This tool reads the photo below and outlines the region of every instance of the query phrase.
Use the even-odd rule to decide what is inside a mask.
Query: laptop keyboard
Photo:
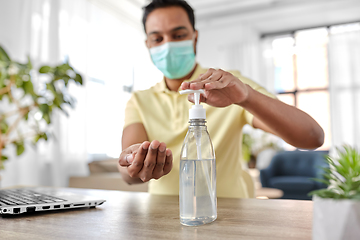
[[[62,202],[66,200],[62,199],[51,196],[36,192],[26,189],[9,189],[7,190],[0,190],[0,206],[7,205],[17,205],[38,204],[51,203],[58,202]]]

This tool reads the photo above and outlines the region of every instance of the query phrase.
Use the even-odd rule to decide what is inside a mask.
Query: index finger
[[[206,79],[213,74],[216,70],[212,68],[209,68],[206,73],[198,75],[200,76],[194,80],[190,82],[183,82],[181,85],[181,89],[183,90],[190,89],[190,85],[191,83],[195,83],[200,82]]]
[[[216,73],[216,70],[212,68],[209,68],[206,73],[200,75],[196,80],[192,81],[193,82],[198,82],[206,79],[211,76],[215,71]]]

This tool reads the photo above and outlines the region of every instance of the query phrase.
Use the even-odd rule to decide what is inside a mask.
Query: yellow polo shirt
[[[177,92],[171,91],[166,87],[165,79],[147,90],[134,92],[127,104],[125,112],[125,123],[124,128],[135,123],[141,123],[144,125],[149,141],[156,140],[166,143],[167,147],[172,150],[173,156],[173,168],[170,173],[157,180],[152,179],[149,184],[149,191],[151,194],[174,195],[179,195],[179,183],[180,151],[189,126],[189,110],[193,104],[187,100],[187,95],[181,95]],[[216,163],[217,197],[245,198],[249,197],[246,185],[241,175],[242,171],[241,161],[242,155],[242,129],[245,124],[252,125],[253,115],[248,112],[238,105],[233,105],[223,108],[218,108],[202,103],[206,111],[207,121],[206,125],[215,150]],[[243,82],[249,85],[254,89],[269,96],[274,97],[270,93],[253,81],[244,77],[237,71],[229,71]],[[191,78],[185,81],[190,81],[194,80],[201,74],[208,70],[197,65],[194,73]]]

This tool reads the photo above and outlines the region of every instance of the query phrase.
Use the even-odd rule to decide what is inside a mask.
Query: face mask
[[[195,55],[193,47],[193,40],[184,40],[186,41],[173,42],[169,42],[159,46],[150,48],[150,52],[151,58],[156,67],[169,79],[178,79],[183,77],[190,73],[196,64],[195,59]]]

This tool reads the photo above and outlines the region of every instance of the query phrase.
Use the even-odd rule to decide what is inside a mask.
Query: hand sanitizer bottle
[[[189,111],[190,125],[182,147],[180,159],[180,187],[179,191],[180,213],[180,220],[181,224],[189,226],[196,226],[212,222],[217,218],[216,180],[216,174],[215,155],[213,147],[206,125],[206,110],[199,104],[200,98],[200,93],[204,93],[204,90],[188,90],[180,91],[180,94],[194,93],[194,100],[195,104]]]

